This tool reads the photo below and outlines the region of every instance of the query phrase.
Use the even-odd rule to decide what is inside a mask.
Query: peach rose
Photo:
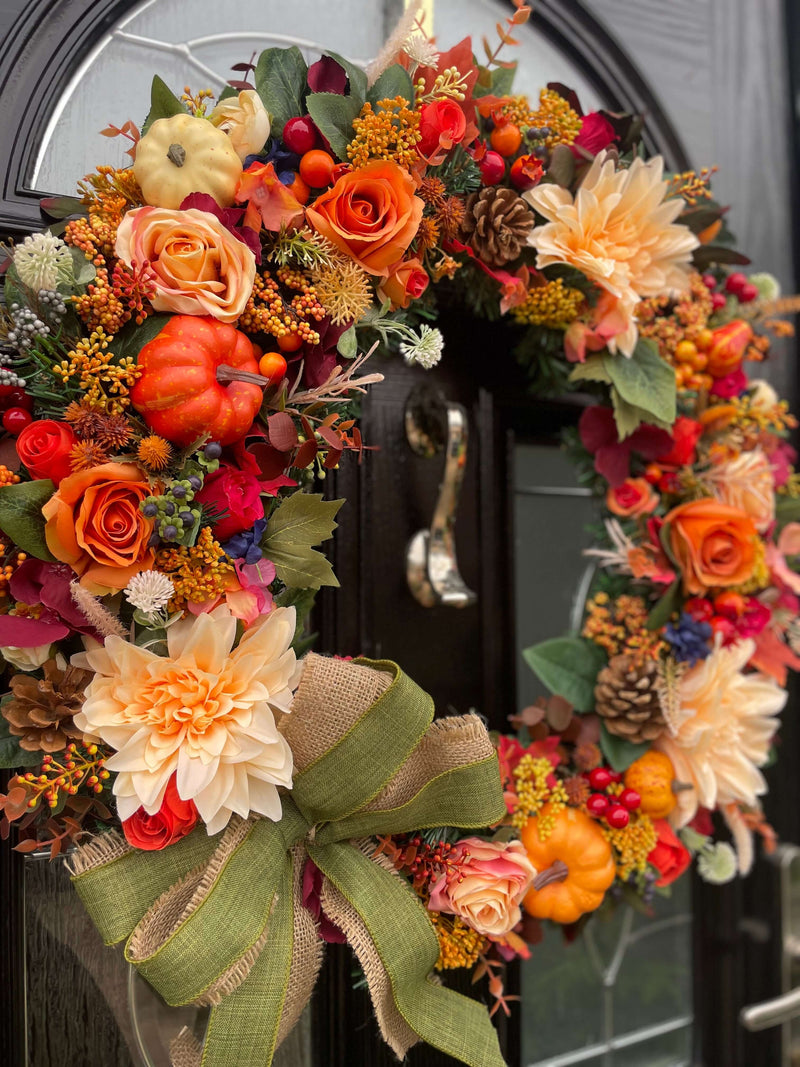
[[[754,524],[745,512],[710,498],[679,505],[666,515],[664,522],[669,525],[669,539],[672,552],[682,572],[685,590],[692,594],[703,594],[708,588],[737,586],[749,580],[755,568],[758,538]]]
[[[627,478],[622,484],[616,487],[609,487],[606,497],[606,505],[609,511],[620,517],[631,518],[651,514],[658,505],[659,497],[649,482],[642,478]]]
[[[239,318],[252,291],[256,266],[253,252],[225,228],[216,216],[198,209],[178,210],[147,206],[127,212],[119,226],[115,250],[117,256],[128,265],[150,264],[156,289],[151,301],[155,310],[193,315],[210,315],[222,322],[233,323]]]
[[[342,175],[329,190],[323,193],[306,212],[307,220],[315,229],[358,263],[367,273],[387,277],[391,266],[401,259],[416,235],[424,206],[423,200],[414,195],[414,182],[411,176],[395,162],[378,160]]]
[[[81,584],[96,596],[123,589],[135,574],[152,568],[155,552],[148,546],[154,524],[141,513],[140,504],[150,493],[150,487],[136,464],[111,462],[68,476],[62,480],[57,491],[41,510],[46,521],[45,534],[48,547],[57,560],[68,564],[81,578]]]
[[[775,487],[772,467],[770,460],[760,447],[750,451],[742,452],[734,458],[715,463],[707,473],[706,479],[715,495],[720,501],[745,512],[752,520],[757,530],[762,533],[770,527],[775,517]]]
[[[476,837],[464,838],[456,844],[452,859],[457,866],[458,874],[450,878],[444,875],[432,886],[429,904],[429,910],[457,915],[480,934],[494,938],[503,938],[521,919],[520,903],[536,874],[536,870],[528,859],[524,845],[518,840],[505,843],[487,841]]]
[[[415,258],[402,261],[391,268],[388,277],[379,285],[378,295],[381,300],[391,300],[392,310],[408,307],[412,300],[418,299],[425,291],[429,283],[429,277],[420,260]]]

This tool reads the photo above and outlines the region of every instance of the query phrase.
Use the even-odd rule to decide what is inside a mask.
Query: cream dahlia
[[[733,459],[713,464],[703,477],[718,500],[748,514],[757,530],[763,534],[775,518],[775,494],[774,479],[770,461],[760,447],[741,453]]]
[[[787,694],[775,681],[758,672],[742,673],[756,648],[753,640],[745,640],[725,648],[718,645],[706,659],[685,674],[680,683],[680,706],[669,718],[669,729],[654,742],[654,747],[665,753],[673,763],[678,781],[693,787],[678,792],[678,806],[672,818],[680,826],[686,825],[694,816],[699,805],[712,810],[718,805],[739,803],[754,807],[758,796],[766,792],[766,783],[758,768],[766,762],[777,723],[775,717],[785,705]]]
[[[627,328],[608,342],[609,349],[631,356],[638,336],[634,312],[640,299],[687,288],[689,260],[698,240],[685,225],[674,223],[685,204],[679,196],[664,201],[668,183],[662,179],[663,161],[659,156],[645,162],[637,158],[628,169],[616,171],[614,161],[602,152],[594,160],[575,196],[553,183],[543,184],[523,194],[526,200],[549,222],[532,230],[527,242],[538,250],[537,267],[569,263],[617,299],[617,310],[624,318]]]
[[[236,620],[225,606],[181,621],[167,630],[168,655],[162,656],[112,635],[103,646],[75,658],[95,672],[81,712],[74,718],[79,728],[117,750],[106,766],[117,773],[114,788],[120,820],[126,820],[141,806],[149,815],[159,811],[169,779],[176,772],[178,792],[182,800],[193,800],[210,834],[223,829],[234,812],[245,818],[251,811],[277,821],[282,816],[278,786],[291,787],[293,761],[291,750],[276,726],[273,708],[286,713],[300,674],[291,645],[295,629],[295,608],[277,608],[247,631],[235,649]]]

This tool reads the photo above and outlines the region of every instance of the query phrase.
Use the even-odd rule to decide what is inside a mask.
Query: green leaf
[[[704,270],[712,265],[725,264],[746,265],[751,262],[748,257],[732,248],[720,245],[700,245],[694,252],[692,258],[694,266],[699,270]]]
[[[181,114],[187,114],[187,109],[173,93],[162,79],[156,75],[153,79],[151,90],[151,106],[141,132],[143,136],[148,132],[153,123],[157,120]]]
[[[157,336],[170,320],[171,316],[167,314],[154,314],[147,317],[140,326],[132,321],[124,326],[112,341],[111,347],[117,357],[130,357],[137,360],[140,351],[146,344]]]
[[[408,72],[398,64],[393,64],[384,71],[369,90],[366,99],[375,106],[382,99],[393,99],[399,95],[410,103],[414,102],[414,88]]]
[[[673,614],[679,611],[682,603],[681,586],[681,577],[674,580],[649,614],[646,623],[646,629],[653,631],[658,630],[667,623]]]
[[[606,758],[613,769],[618,772],[624,772],[630,765],[651,747],[647,744],[635,744],[611,734],[607,729],[605,722],[601,722],[600,737],[600,748]]]
[[[627,404],[640,409],[650,416],[649,420],[672,425],[676,417],[676,390],[674,369],[659,356],[657,346],[649,339],[640,337],[631,357],[607,354],[604,358],[605,367],[613,384],[620,396]]]
[[[40,206],[43,214],[52,219],[67,219],[75,215],[87,215],[87,207],[79,198],[68,196],[58,196],[54,197],[45,197],[40,200]]]
[[[220,93],[217,99],[220,102],[233,97],[238,97],[238,90],[227,84]]]
[[[43,479],[0,487],[0,529],[22,550],[38,559],[51,562],[55,560],[47,545],[44,534],[45,521],[41,509],[55,492],[55,485],[50,479]]]
[[[569,377],[569,382],[589,381],[611,384],[611,378],[605,366],[604,355],[592,355],[583,363],[579,363],[575,364]]]
[[[561,696],[572,704],[577,711],[584,712],[592,710],[594,706],[594,691],[597,675],[607,662],[605,654],[597,645],[581,638],[566,637],[544,641],[523,651],[523,658],[546,687],[553,693]]]
[[[658,426],[666,430],[671,430],[672,423],[663,422],[655,417],[652,413],[641,408],[630,404],[622,398],[616,389],[612,388],[610,392],[615,420],[620,442],[636,430],[641,423],[646,422],[652,425]]]
[[[357,336],[355,326],[351,325],[341,336],[337,344],[337,350],[342,357],[349,360],[353,359],[357,354]]]
[[[575,159],[568,145],[556,144],[551,151],[550,161],[547,171],[547,177],[564,189],[569,189],[573,182],[575,177]]]
[[[9,724],[4,718],[0,717],[0,769],[13,769],[32,766],[41,764],[44,753],[40,751],[32,752],[20,748],[19,738],[11,735]]]
[[[307,87],[307,65],[300,51],[295,45],[289,48],[273,48],[263,51],[259,57],[255,73],[255,81],[256,89],[271,118],[271,135],[279,137],[282,133],[285,123],[291,118],[303,114],[302,100]]]
[[[367,98],[368,80],[364,70],[338,54],[327,50],[325,54],[329,56],[345,69],[349,81],[349,98],[357,100],[359,112]]]
[[[778,494],[775,501],[775,513],[778,526],[782,527],[790,522],[800,522],[800,498],[794,498],[786,495]]]
[[[316,596],[316,590],[309,588],[288,588],[274,598],[277,606],[284,607],[294,606],[296,610],[296,627],[293,641],[295,642],[302,636],[307,618],[314,605]]]
[[[77,287],[83,288],[92,282],[96,276],[96,269],[93,263],[86,259],[82,251],[72,246],[70,250],[73,262],[73,282],[69,285],[59,285],[59,290]]]
[[[511,93],[517,69],[517,64],[515,61],[511,66],[505,67],[496,67],[492,72],[492,94],[499,96],[505,96]]]
[[[356,97],[347,97],[331,93],[319,93],[309,95],[306,102],[309,114],[320,131],[329,142],[338,159],[347,160],[347,147],[353,137],[353,123],[362,108]]]
[[[328,559],[312,547],[331,537],[336,526],[334,518],[344,501],[323,501],[321,494],[310,494],[296,492],[281,503],[271,515],[261,545],[266,557],[274,563],[278,577],[289,587],[318,589],[322,585],[339,586]]]

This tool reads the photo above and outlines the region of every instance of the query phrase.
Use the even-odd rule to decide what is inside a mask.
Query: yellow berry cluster
[[[119,415],[129,404],[129,392],[142,373],[133,357],[116,358],[109,348],[110,338],[102,327],[96,327],[87,338],[82,338],[61,362],[53,365],[52,372],[66,383],[70,381],[84,392],[83,402],[88,406],[112,415]]]
[[[27,554],[19,550],[7,539],[0,537],[0,601],[8,597],[8,585],[13,574],[17,567],[27,559]]]
[[[513,772],[516,801],[516,808],[512,816],[511,824],[521,830],[531,816],[538,816],[538,826],[540,838],[544,840],[551,834],[555,823],[555,815],[569,803],[567,793],[562,783],[557,779],[552,785],[547,781],[553,774],[553,767],[549,759],[525,754]],[[547,816],[540,814],[545,805],[550,805]]]
[[[492,109],[492,115],[500,115],[509,122],[521,128],[542,125],[538,120],[538,113],[531,108],[527,95],[504,96],[502,104]]]
[[[718,170],[717,166],[704,167],[698,172],[691,170],[675,174],[671,179],[666,195],[669,197],[680,196],[691,206],[695,206],[698,199],[708,200],[712,198],[710,183],[711,176]]]
[[[4,487],[10,485],[20,483],[20,476],[12,471],[4,464],[0,464],[0,487]]]
[[[687,347],[682,349],[683,359],[676,353],[683,342],[691,343],[696,351],[703,351],[711,344],[712,336],[707,324],[713,312],[710,292],[699,273],[693,272],[689,278],[689,287],[675,299],[665,296],[645,298],[637,306],[637,320],[640,334],[657,342],[660,355],[671,363],[689,363],[693,371],[700,372],[705,369],[705,361],[686,358],[693,350]]]
[[[206,113],[206,101],[214,98],[214,92],[209,88],[203,89],[194,94],[189,86],[185,86],[181,97],[181,101],[186,104],[190,112],[196,117],[204,117]]]
[[[472,967],[487,948],[489,943],[487,938],[471,928],[458,917],[436,912],[429,911],[428,915],[435,928],[439,942],[439,957],[435,966],[437,971]]]
[[[308,320],[320,321],[327,313],[318,298],[316,292],[307,275],[287,267],[279,270],[278,275],[290,289],[301,290],[287,302],[281,292],[279,281],[266,270],[256,274],[252,293],[239,320],[238,327],[246,333],[266,333],[278,338],[294,334],[303,342],[312,345],[319,344],[319,333],[313,329]]]
[[[585,298],[579,290],[566,287],[562,278],[546,281],[544,285],[529,288],[524,302],[512,309],[512,314],[516,322],[525,325],[540,326],[556,329],[566,329],[576,318]]]
[[[399,95],[393,99],[379,100],[375,110],[369,102],[364,104],[359,115],[352,124],[355,135],[347,147],[347,155],[355,168],[363,167],[371,160],[391,160],[408,169],[412,167],[417,158],[416,146],[421,138],[419,130],[419,113],[411,109],[407,100]]]
[[[588,602],[582,636],[592,641],[607,652],[609,658],[622,653],[632,653],[648,659],[658,659],[666,646],[658,633],[647,629],[648,608],[642,597],[623,595],[611,601],[607,593],[599,592]]]
[[[530,125],[549,128],[550,134],[544,139],[548,150],[558,144],[572,144],[580,132],[584,121],[567,101],[554,90],[541,89],[538,109],[530,114]]]
[[[770,586],[771,582],[770,571],[766,559],[766,552],[764,543],[761,538],[756,537],[754,544],[755,549],[754,568],[750,579],[735,590],[745,595],[751,595]]]
[[[181,546],[161,549],[157,552],[155,565],[157,569],[171,578],[176,591],[170,602],[171,610],[183,609],[188,602],[199,603],[217,599],[228,589],[235,574],[234,567],[220,545],[213,537],[208,527],[203,527],[194,546]]]
[[[111,285],[107,267],[98,267],[94,281],[87,286],[85,293],[71,297],[76,312],[89,329],[102,328],[108,336],[118,333],[130,316],[128,311]]]

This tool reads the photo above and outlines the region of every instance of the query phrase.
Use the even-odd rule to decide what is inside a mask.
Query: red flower
[[[712,395],[725,399],[740,396],[747,388],[748,384],[748,380],[747,376],[741,367],[740,367],[730,373],[714,380],[710,391]]]
[[[464,112],[458,104],[449,99],[438,99],[424,106],[421,111],[419,130],[422,137],[417,147],[423,156],[430,157],[439,149],[448,151],[461,142],[466,132],[467,124]]]
[[[196,499],[201,503],[214,509],[214,513],[222,517],[210,520],[214,535],[219,542],[227,541],[236,534],[251,528],[256,521],[264,517],[264,508],[260,496],[262,489],[255,475],[229,466],[222,466],[207,478]]]
[[[648,862],[659,871],[660,877],[654,885],[661,887],[669,885],[680,877],[690,865],[691,855],[674,833],[668,821],[664,819],[655,819],[653,824],[658,836],[658,841],[656,845],[647,857]]]
[[[157,813],[149,815],[142,806],[128,819],[122,822],[123,832],[128,842],[135,848],[148,851],[161,850],[176,842],[192,831],[199,817],[193,800],[184,801],[179,797],[176,784],[176,774],[170,778],[165,792],[161,807]]]
[[[671,439],[667,432],[649,424],[642,424],[628,437],[620,442],[612,410],[602,406],[592,406],[584,410],[579,421],[579,435],[584,447],[595,456],[595,469],[614,487],[621,485],[628,478],[631,452],[636,452],[647,460],[654,460],[669,447]]]
[[[21,431],[17,438],[16,445],[19,457],[33,478],[38,479],[51,479],[56,485],[71,473],[69,454],[76,440],[71,427],[67,423],[50,420],[38,420],[31,423]]]
[[[695,457],[696,445],[703,431],[702,425],[697,421],[685,416],[679,416],[673,426],[671,433],[671,445],[667,450],[655,457],[661,466],[679,467],[691,465]]]
[[[579,149],[583,149],[592,155],[596,155],[615,141],[616,135],[613,125],[602,113],[593,112],[583,117],[581,130],[573,143],[570,147],[574,156],[579,159],[586,158]]]

